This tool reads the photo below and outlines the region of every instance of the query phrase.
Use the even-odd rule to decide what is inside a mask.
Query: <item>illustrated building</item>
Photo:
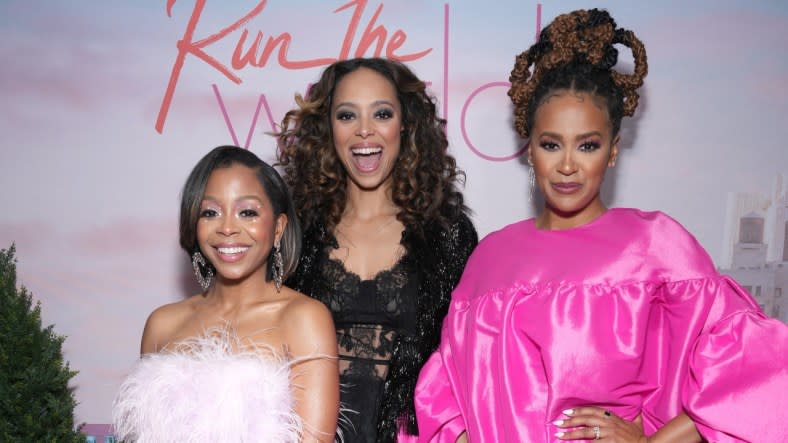
[[[116,443],[117,439],[113,434],[112,426],[108,424],[86,424],[79,430],[86,435],[86,443]]]
[[[775,178],[770,194],[765,195],[754,193],[731,193],[728,199],[723,250],[723,261],[720,272],[731,276],[750,292],[767,315],[788,323],[788,247],[788,190],[785,181],[786,175],[779,174]]]

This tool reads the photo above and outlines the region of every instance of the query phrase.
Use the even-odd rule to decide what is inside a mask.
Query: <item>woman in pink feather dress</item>
[[[288,193],[277,171],[246,150],[228,145],[211,150],[193,169],[183,189],[180,226],[180,244],[191,258],[197,278],[205,291],[184,300],[157,308],[148,318],[142,337],[141,358],[121,387],[113,409],[115,427],[120,440],[133,442],[333,442],[338,414],[339,389],[335,334],[330,312],[319,302],[282,285],[282,281],[294,270],[298,258],[301,235]]]

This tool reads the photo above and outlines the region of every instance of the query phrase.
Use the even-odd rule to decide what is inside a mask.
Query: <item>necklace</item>
[[[351,224],[340,222],[335,229],[338,245],[329,255],[333,259],[339,261],[345,270],[358,276],[363,280],[369,280],[382,271],[389,269],[398,262],[405,252],[404,248],[401,242],[401,237],[396,238],[396,245],[388,243],[393,242],[393,237],[385,238],[384,234],[388,232],[397,220],[396,216],[391,216],[377,224],[366,222]],[[354,242],[354,238],[358,241],[358,245]]]
[[[352,232],[353,228],[363,228],[363,224],[359,223],[355,224],[350,224],[341,220],[340,222],[336,227],[336,233],[349,243],[351,247],[355,248],[357,247],[348,232]],[[387,228],[397,221],[397,217],[394,215],[387,217],[387,220],[381,223],[371,232],[358,232],[357,235],[362,235],[367,239],[375,239],[385,232]]]

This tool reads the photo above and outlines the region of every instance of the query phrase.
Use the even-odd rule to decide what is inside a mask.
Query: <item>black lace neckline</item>
[[[401,273],[405,257],[408,253],[404,251],[390,268],[379,270],[375,275],[367,279],[363,279],[361,276],[354,272],[345,268],[344,263],[339,259],[331,257],[328,253],[327,260],[328,266],[334,268],[330,270],[331,274],[335,275],[339,273],[344,274],[344,279],[352,279],[357,284],[370,284],[384,279],[388,279]]]
[[[356,284],[368,284],[392,277],[402,272],[402,268],[404,265],[405,258],[408,254],[405,244],[407,229],[403,229],[399,244],[404,249],[392,266],[386,269],[379,270],[375,275],[367,279],[363,279],[360,275],[346,268],[342,260],[332,257],[330,249],[325,251],[328,265],[334,268],[331,274],[339,273],[344,274],[345,279],[352,278]],[[339,244],[333,232],[327,232],[326,234],[330,248],[335,250],[339,249]]]

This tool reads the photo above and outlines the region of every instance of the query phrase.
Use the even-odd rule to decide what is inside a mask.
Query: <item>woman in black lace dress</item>
[[[287,285],[323,301],[333,313],[338,337],[343,407],[351,410],[340,427],[343,441],[380,442],[413,440],[416,433],[413,393],[419,370],[438,343],[441,323],[446,313],[451,292],[458,281],[466,261],[478,241],[457,183],[464,177],[447,151],[444,120],[437,117],[434,99],[426,93],[425,85],[402,63],[381,59],[355,59],[338,62],[328,67],[306,97],[296,96],[298,108],[287,113],[277,138],[282,148],[280,159],[305,231],[300,264]]]

